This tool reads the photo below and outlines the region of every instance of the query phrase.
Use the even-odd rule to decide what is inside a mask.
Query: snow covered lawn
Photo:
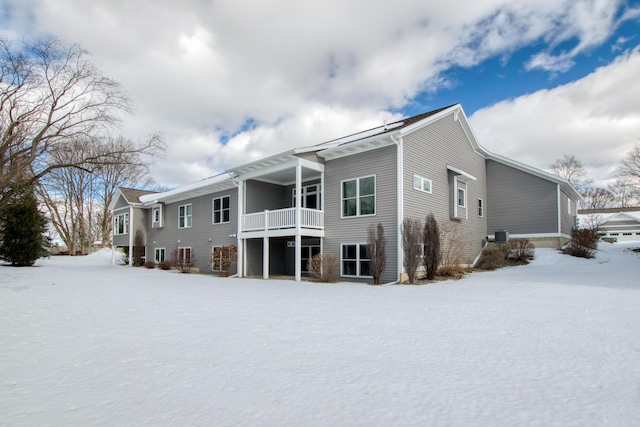
[[[603,245],[595,260],[574,259],[550,250],[538,250],[532,265],[472,274],[464,279],[421,286],[371,286],[350,283],[323,284],[219,278],[111,265],[108,251],[81,258],[62,257],[39,261],[36,268],[0,267],[0,425],[17,426],[161,425],[228,426],[412,426],[439,425],[640,426],[640,255],[627,250],[638,245]]]

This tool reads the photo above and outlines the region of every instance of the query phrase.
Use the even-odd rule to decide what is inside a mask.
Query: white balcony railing
[[[288,208],[241,215],[241,231],[245,232],[250,231],[255,231],[294,228],[296,227],[296,208]],[[316,209],[301,208],[300,219],[300,224],[301,228],[324,229],[324,212]]]

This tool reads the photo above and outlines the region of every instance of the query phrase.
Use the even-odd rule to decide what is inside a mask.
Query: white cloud
[[[159,183],[172,185],[192,181],[257,156],[284,150],[294,146],[314,143],[381,123],[387,109],[403,107],[421,91],[435,91],[450,84],[441,73],[454,66],[471,67],[492,56],[505,56],[530,43],[544,41],[552,48],[563,41],[577,39],[576,46],[563,57],[546,50],[537,55],[538,66],[563,71],[570,67],[573,55],[604,40],[616,28],[613,18],[621,0],[504,0],[429,2],[422,0],[404,0],[380,7],[366,0],[326,0],[318,3],[287,0],[258,1],[160,0],[33,0],[23,3],[27,11],[11,23],[15,31],[30,35],[34,28],[78,43],[92,52],[99,67],[126,87],[136,106],[136,116],[128,121],[125,130],[133,138],[161,130],[170,146],[166,159],[153,170]],[[222,133],[237,133],[249,119],[256,127],[236,135],[225,145],[220,142]]]
[[[640,138],[640,112],[637,107],[640,91],[637,73],[640,68],[640,50],[636,49],[620,56],[614,63],[600,68],[583,79],[549,90],[543,90],[511,100],[503,101],[478,111],[470,119],[482,145],[499,154],[545,169],[558,158],[566,154],[575,155],[587,165],[592,179],[597,182],[603,182],[611,178],[617,164]]]

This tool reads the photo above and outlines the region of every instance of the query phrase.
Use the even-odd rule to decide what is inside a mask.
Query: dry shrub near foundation
[[[528,264],[534,257],[535,246],[527,239],[512,239],[505,245],[504,250],[505,250],[507,259],[517,264]]]
[[[321,282],[327,283],[335,281],[339,270],[339,262],[336,256],[328,254],[321,253],[316,255],[310,260],[308,262],[307,268],[311,277]]]

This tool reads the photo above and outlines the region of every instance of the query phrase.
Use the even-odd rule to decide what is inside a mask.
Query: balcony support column
[[[295,226],[295,281],[301,281],[301,219],[302,189],[302,167],[299,161],[296,165],[296,193]]]
[[[263,279],[267,280],[269,277],[269,245],[270,247],[269,242],[270,241],[269,237],[264,237],[263,240]]]
[[[244,181],[240,180],[237,185],[238,191],[238,227],[236,232],[237,242],[237,277],[244,277],[244,240],[240,238],[243,227],[244,201]]]

